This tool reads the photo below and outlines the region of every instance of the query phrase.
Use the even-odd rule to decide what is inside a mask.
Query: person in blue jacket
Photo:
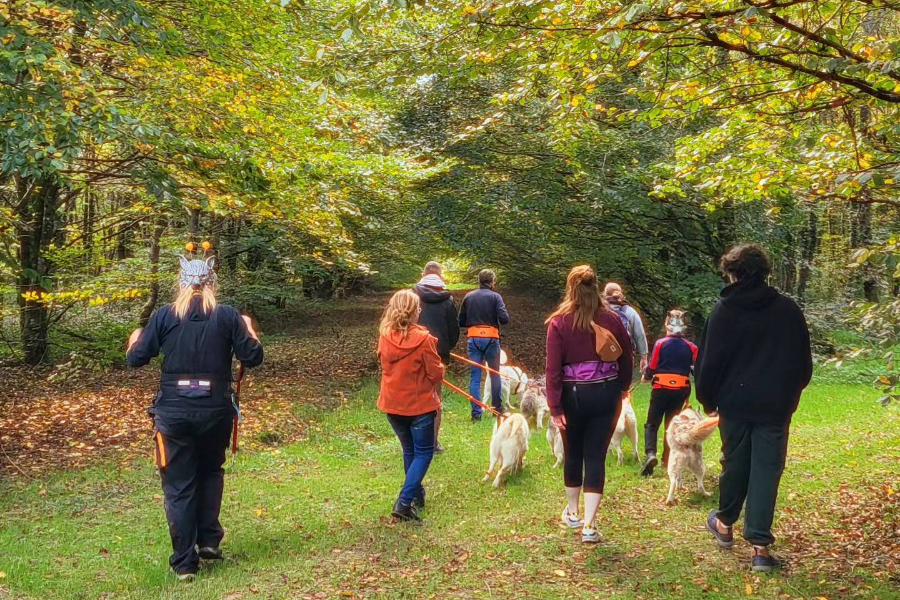
[[[155,311],[145,328],[135,330],[129,340],[127,359],[130,367],[141,367],[163,353],[160,385],[153,405],[149,411],[154,420],[155,455],[165,499],[165,508],[173,550],[169,564],[180,580],[192,580],[197,573],[200,559],[222,559],[223,555],[219,547],[224,531],[219,520],[224,484],[223,466],[230,441],[236,408],[233,404],[232,355],[248,368],[258,366],[263,361],[263,348],[248,319],[232,307],[218,304],[216,297],[216,279],[212,257],[206,260],[189,260],[181,256],[180,287],[174,302]]]
[[[478,275],[479,289],[468,293],[463,300],[459,313],[459,325],[467,331],[467,352],[469,360],[481,364],[485,364],[494,371],[500,371],[500,326],[510,324],[510,317],[502,297],[494,289],[496,282],[495,273],[489,269],[484,269]],[[491,402],[493,408],[502,413],[502,387],[501,376],[490,372],[492,397]],[[471,396],[481,401],[481,385],[482,369],[472,365],[469,390]],[[482,417],[482,408],[475,403],[471,403],[471,416],[473,421],[480,421]]]
[[[643,378],[652,382],[651,397],[645,429],[645,448],[646,458],[641,474],[649,477],[658,463],[657,454],[658,431],[661,423],[665,420],[663,462],[668,460],[668,449],[665,439],[665,433],[671,421],[685,406],[691,396],[691,384],[690,377],[698,352],[697,346],[684,338],[683,334],[685,329],[684,312],[679,310],[671,310],[667,316],[665,326],[667,335],[657,341],[654,346],[651,358]]]

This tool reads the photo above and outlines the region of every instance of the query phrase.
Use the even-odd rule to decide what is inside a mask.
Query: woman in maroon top
[[[562,521],[571,528],[582,527],[582,541],[590,543],[600,542],[600,534],[593,525],[605,484],[605,458],[621,408],[622,399],[629,391],[633,375],[633,353],[630,339],[618,316],[610,310],[602,298],[595,273],[589,266],[577,266],[568,274],[565,298],[554,313],[548,318],[546,379],[548,403],[554,424],[560,429],[565,449],[564,478],[568,502],[562,513]],[[593,323],[613,334],[622,351],[616,362],[604,362],[597,353]],[[583,487],[585,511],[583,520],[578,517],[579,501]]]

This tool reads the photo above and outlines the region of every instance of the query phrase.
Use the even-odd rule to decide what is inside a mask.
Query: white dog
[[[546,437],[552,453],[556,459],[556,463],[552,466],[555,468],[559,467],[563,463],[565,456],[563,441],[560,431],[556,426],[551,417],[548,422]]]
[[[615,429],[611,439],[609,450],[610,452],[614,449],[617,453],[617,463],[620,467],[624,461],[624,454],[622,448],[622,442],[625,437],[630,439],[635,460],[639,462],[638,445],[638,431],[636,415],[629,395],[623,399],[621,412]]]
[[[495,467],[497,470],[493,484],[496,489],[501,485],[503,476],[510,472],[516,472],[522,469],[525,454],[528,449],[528,441],[530,433],[527,420],[521,414],[513,413],[501,419],[495,420],[492,438],[490,446],[490,466],[482,481],[488,481],[493,475]]]
[[[708,498],[711,494],[705,490],[703,480],[705,469],[703,458],[702,443],[712,435],[718,423],[718,417],[704,419],[693,409],[687,408],[673,419],[666,432],[666,439],[670,448],[667,468],[670,485],[666,504],[673,504],[675,500],[675,491],[682,485],[682,475],[685,470],[691,471],[697,479],[698,491]]]
[[[549,408],[547,400],[545,377],[542,376],[528,382],[525,387],[525,390],[520,403],[520,409],[523,415],[530,420],[534,421],[538,429],[542,428],[545,417],[549,415]]]
[[[513,366],[507,364],[507,356],[505,351],[501,350],[501,365],[499,371],[502,375],[501,380],[501,396],[503,405],[507,407],[507,409],[516,408],[512,401],[513,396],[517,398],[521,396],[525,390],[529,379],[521,368]],[[484,372],[485,379],[484,384],[482,398],[485,403],[490,403],[491,393],[491,380],[489,372]]]

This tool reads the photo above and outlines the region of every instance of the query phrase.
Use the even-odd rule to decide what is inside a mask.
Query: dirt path
[[[0,465],[0,476],[40,478],[46,471],[86,467],[96,460],[130,461],[137,456],[150,456],[150,420],[145,411],[157,387],[158,369],[149,367],[142,370],[116,370],[93,381],[67,386],[48,381],[49,372],[20,367],[0,369]],[[242,402],[244,418],[241,433],[242,447],[258,447],[269,441],[285,442],[303,436],[310,416],[297,408],[308,404],[318,408],[329,408],[339,404],[361,379],[377,374],[377,362],[374,354],[377,323],[389,294],[374,294],[310,308],[289,316],[281,330],[266,339],[266,363],[247,377]],[[513,321],[504,331],[504,345],[514,363],[523,366],[529,374],[542,371],[544,359],[544,328],[542,323],[550,304],[524,293],[504,293]],[[466,368],[454,364],[453,371],[464,374]],[[464,337],[457,349],[464,353]],[[466,292],[457,292],[459,302]]]

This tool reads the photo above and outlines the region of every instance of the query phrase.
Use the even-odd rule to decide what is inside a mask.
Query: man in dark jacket
[[[421,311],[418,322],[427,328],[431,334],[437,338],[437,350],[440,357],[445,366],[450,363],[450,353],[459,341],[460,331],[456,306],[452,295],[442,280],[442,266],[437,261],[432,261],[426,264],[422,277],[413,289],[421,300]],[[438,440],[442,411],[438,411],[435,421],[435,452],[441,454],[444,450]],[[439,391],[442,384],[438,384]]]
[[[509,324],[510,317],[502,297],[493,290],[496,283],[496,276],[492,270],[486,269],[480,272],[478,277],[480,288],[467,294],[464,299],[459,314],[459,326],[466,328],[468,337],[467,348],[469,359],[479,364],[486,363],[493,371],[498,371],[500,366],[500,326]],[[500,376],[490,372],[491,381],[492,407],[502,413],[502,384]],[[481,400],[482,368],[472,366],[469,390],[471,397]],[[482,408],[472,402],[472,421],[481,420]]]
[[[756,244],[736,246],[722,258],[722,268],[731,282],[721,293],[721,297],[711,314],[701,342],[695,373],[697,398],[708,413],[719,413],[723,450],[719,510],[710,511],[706,525],[721,547],[731,547],[733,540],[732,528],[746,502],[743,537],[753,545],[752,570],[769,571],[780,565],[769,553],[768,546],[775,541],[771,531],[779,484],[785,462],[790,422],[803,390],[810,383],[812,368],[810,337],[804,315],[792,300],[765,283],[772,266],[766,252]]]

